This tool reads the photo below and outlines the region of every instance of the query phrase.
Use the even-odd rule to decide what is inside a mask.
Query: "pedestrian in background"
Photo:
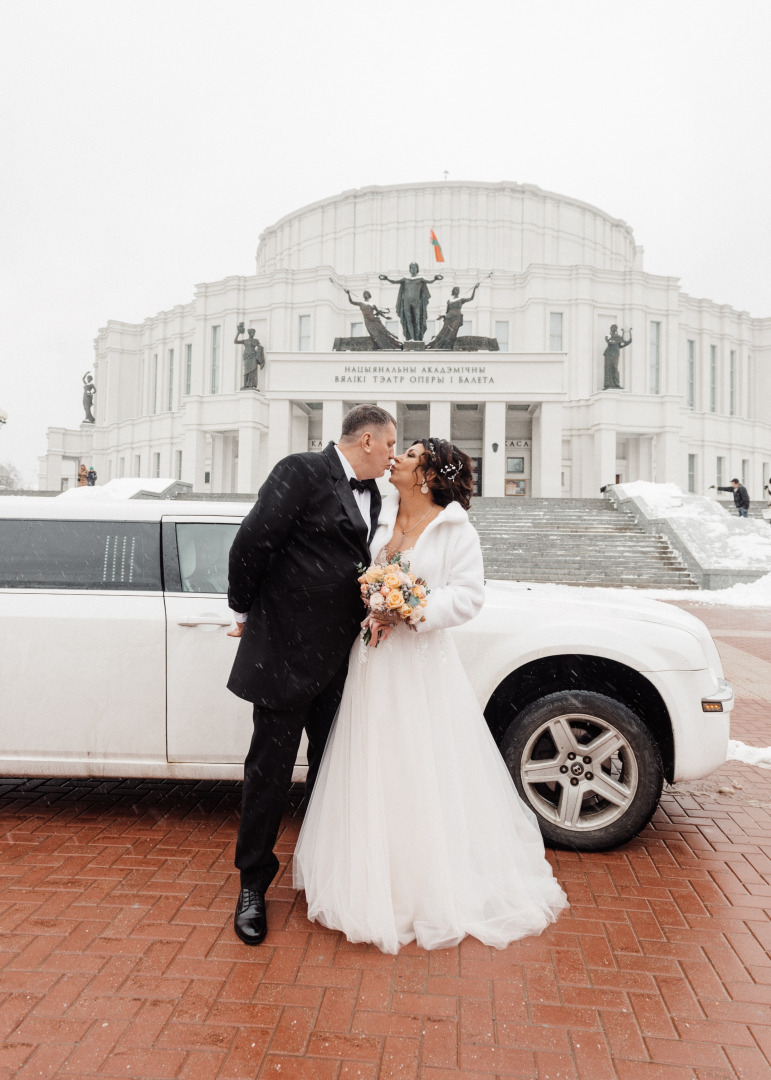
[[[87,467],[83,464],[81,464],[78,471],[77,478],[77,487],[85,486],[88,484],[87,471]]]
[[[95,486],[97,478],[97,474],[94,468],[90,467],[87,473],[87,486]]]
[[[722,491],[733,492],[733,496],[736,508],[740,517],[747,518],[750,504],[750,500],[747,490],[740,482],[738,478],[731,479],[731,487],[723,486],[718,486],[715,490]],[[711,485],[710,488],[715,488],[715,485]]]

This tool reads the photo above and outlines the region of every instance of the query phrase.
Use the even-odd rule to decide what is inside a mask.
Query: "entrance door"
[[[473,496],[481,496],[482,492],[482,457],[471,457],[473,482],[474,487]]]

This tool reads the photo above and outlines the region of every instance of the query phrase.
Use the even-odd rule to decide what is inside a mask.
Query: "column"
[[[211,476],[210,493],[224,493],[228,490],[227,480],[226,446],[224,433],[211,432]]]
[[[194,492],[204,492],[206,489],[204,481],[206,446],[206,434],[203,429],[196,427],[186,427],[184,433],[184,441],[182,457],[182,480],[192,484]],[[145,472],[148,472],[146,463],[149,461],[146,450],[142,455],[145,465]],[[131,467],[133,476],[134,463],[132,455]]]
[[[505,436],[506,402],[492,402],[485,402],[482,474],[482,493],[484,497],[501,497],[505,495]]]
[[[653,462],[654,472],[653,478],[656,483],[674,482],[684,491],[687,491],[687,453],[683,455],[679,431],[664,430],[658,432],[655,437]],[[731,473],[732,476],[740,473]]]
[[[336,443],[340,437],[343,417],[343,403],[340,399],[331,401],[324,401],[322,413],[322,445],[325,446],[331,441]]]
[[[277,462],[291,453],[292,423],[292,401],[285,399],[272,399],[269,404],[268,457],[268,469],[272,469]]]
[[[440,401],[431,401],[429,405],[429,435],[447,440],[451,440],[451,424],[452,402]]]
[[[238,436],[238,463],[237,492],[255,494],[259,487],[260,443],[260,430],[255,424],[249,424],[239,428]]]
[[[616,428],[600,427],[594,431],[594,448],[595,490],[591,497],[600,497],[600,487],[615,483],[616,467]]]
[[[532,453],[532,495],[547,498],[556,498],[561,496],[562,441],[562,405],[558,402],[542,402],[533,420]]]
[[[398,425],[398,402],[394,400],[378,400],[376,403],[379,407],[385,410],[392,415],[397,423]]]

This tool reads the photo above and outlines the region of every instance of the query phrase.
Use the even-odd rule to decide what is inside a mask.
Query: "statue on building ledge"
[[[243,359],[243,381],[242,390],[253,389],[258,390],[258,369],[265,367],[265,357],[264,350],[259,340],[255,338],[255,328],[248,329],[248,337],[244,339],[245,323],[239,322],[237,328],[237,333],[233,343],[244,346]]]
[[[478,281],[473,288],[471,295],[467,298],[461,298],[459,287],[455,286],[451,291],[452,299],[448,300],[445,314],[438,317],[444,322],[443,327],[435,337],[427,344],[426,349],[433,350],[442,350],[453,351],[459,330],[463,323],[462,306],[472,300],[480,284]]]
[[[612,324],[610,330],[610,336],[606,336],[606,348],[603,353],[605,362],[604,375],[604,390],[611,389],[622,389],[619,378],[619,366],[620,350],[630,344],[632,340],[632,329],[630,325],[628,338],[624,340],[624,332],[623,327],[619,334],[617,324]]]
[[[85,413],[84,422],[94,424],[95,420],[92,409],[93,401],[96,391],[96,387],[91,374],[88,371],[82,378],[83,388],[83,393],[82,402]]]
[[[423,341],[427,326],[427,311],[430,294],[427,285],[443,279],[443,275],[436,274],[431,280],[417,276],[420,268],[414,261],[409,267],[411,278],[391,279],[384,274],[379,274],[379,279],[400,286],[397,298],[396,313],[401,323],[405,341]]]
[[[364,290],[363,295],[363,302],[354,301],[349,290],[344,289],[350,303],[360,309],[371,341],[373,350],[403,350],[403,345],[386,327],[380,320],[380,316],[386,316],[390,313],[390,309],[379,309],[371,300],[371,292]]]

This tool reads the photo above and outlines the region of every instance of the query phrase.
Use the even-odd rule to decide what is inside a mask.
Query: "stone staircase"
[[[601,499],[474,498],[469,515],[480,535],[487,578],[590,586],[689,589],[697,586],[679,556],[664,538],[648,535],[626,511],[616,509],[610,501]]]

